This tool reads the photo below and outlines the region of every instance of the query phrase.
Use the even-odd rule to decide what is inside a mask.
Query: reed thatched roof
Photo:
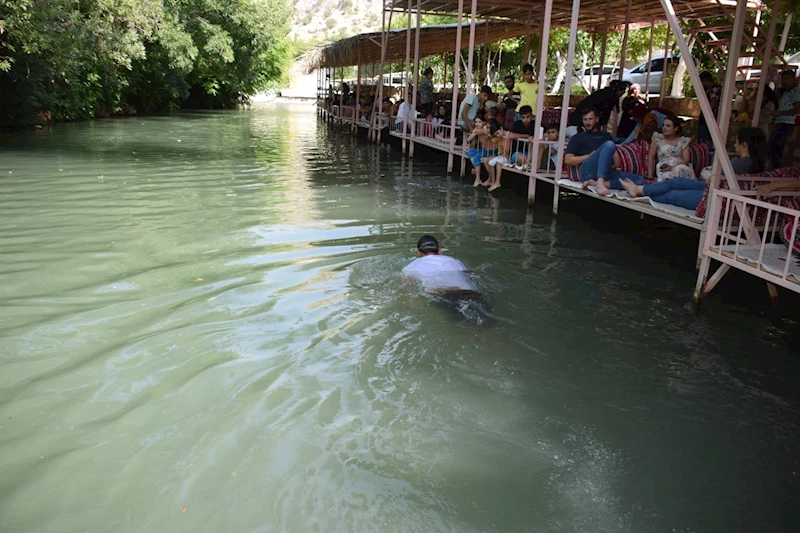
[[[381,32],[372,32],[358,35],[326,45],[313,48],[305,54],[304,68],[308,74],[319,68],[325,68],[375,64],[381,61]],[[442,53],[455,51],[458,24],[447,24],[420,27],[420,58]],[[493,20],[476,24],[475,44],[482,44],[486,42],[495,42],[508,38],[517,37],[531,33],[532,27],[524,24]],[[386,60],[390,62],[404,61],[406,56],[406,28],[389,32]],[[469,35],[469,21],[462,24],[462,46],[467,48]],[[412,27],[411,38],[412,59],[416,29]]]
[[[499,19],[531,24],[535,27],[541,27],[546,0],[480,0],[477,4],[477,17],[482,20]],[[609,27],[625,25],[628,0],[582,0],[580,5],[579,28],[586,30],[603,31],[607,10],[610,4],[609,19]],[[672,0],[677,17],[685,19],[697,19],[734,14],[736,4],[736,0]],[[632,3],[630,23],[648,23],[665,20],[664,10],[659,0],[643,2],[637,0]],[[422,0],[421,5],[422,14],[449,15],[458,15],[458,0]],[[554,0],[551,24],[555,27],[566,27],[570,25],[572,0]],[[416,13],[417,0],[385,0],[385,9],[403,12],[409,10]],[[752,10],[765,9],[763,0],[748,0],[748,9]],[[471,15],[471,0],[463,0],[463,13],[465,17]]]

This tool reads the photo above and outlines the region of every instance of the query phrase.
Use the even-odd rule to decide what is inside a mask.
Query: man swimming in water
[[[467,268],[462,262],[452,257],[441,255],[442,250],[436,238],[429,235],[424,235],[417,241],[417,257],[401,271],[405,276],[418,280],[426,292],[452,300],[479,299],[480,295],[465,274]]]

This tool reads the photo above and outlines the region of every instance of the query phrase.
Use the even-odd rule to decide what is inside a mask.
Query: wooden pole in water
[[[456,33],[454,76],[451,116],[450,139],[450,144],[448,158],[448,172],[452,172],[454,156],[456,128],[457,123],[459,87],[460,69],[460,54],[462,37],[463,9],[464,0],[458,0],[458,23]]]
[[[419,87],[420,63],[419,64],[420,47],[421,5],[421,0],[417,0],[416,32],[415,37],[414,68],[413,79],[414,91],[412,96],[413,108],[412,114],[415,118],[416,114]],[[412,122],[411,135],[409,150],[409,154],[412,158],[414,155],[414,141],[416,134],[417,126],[417,122]]]

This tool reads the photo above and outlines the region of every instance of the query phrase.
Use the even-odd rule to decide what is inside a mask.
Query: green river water
[[[0,532],[734,532],[800,531],[800,370],[792,322],[775,325],[730,287],[751,280],[731,277],[698,312],[691,307],[696,236],[584,200],[566,200],[557,218],[543,204],[528,212],[522,196],[504,188],[492,197],[446,171],[440,158],[407,159],[326,127],[308,104],[277,104],[245,112],[211,112],[78,123],[0,136]],[[488,304],[479,314],[447,307],[403,286],[400,273],[421,233],[436,234],[445,249],[469,266]]]

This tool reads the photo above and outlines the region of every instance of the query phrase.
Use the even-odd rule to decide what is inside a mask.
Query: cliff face
[[[364,32],[380,30],[381,24],[381,12],[383,4],[382,0],[295,0],[293,4],[292,27],[289,37],[305,41],[328,42]]]

